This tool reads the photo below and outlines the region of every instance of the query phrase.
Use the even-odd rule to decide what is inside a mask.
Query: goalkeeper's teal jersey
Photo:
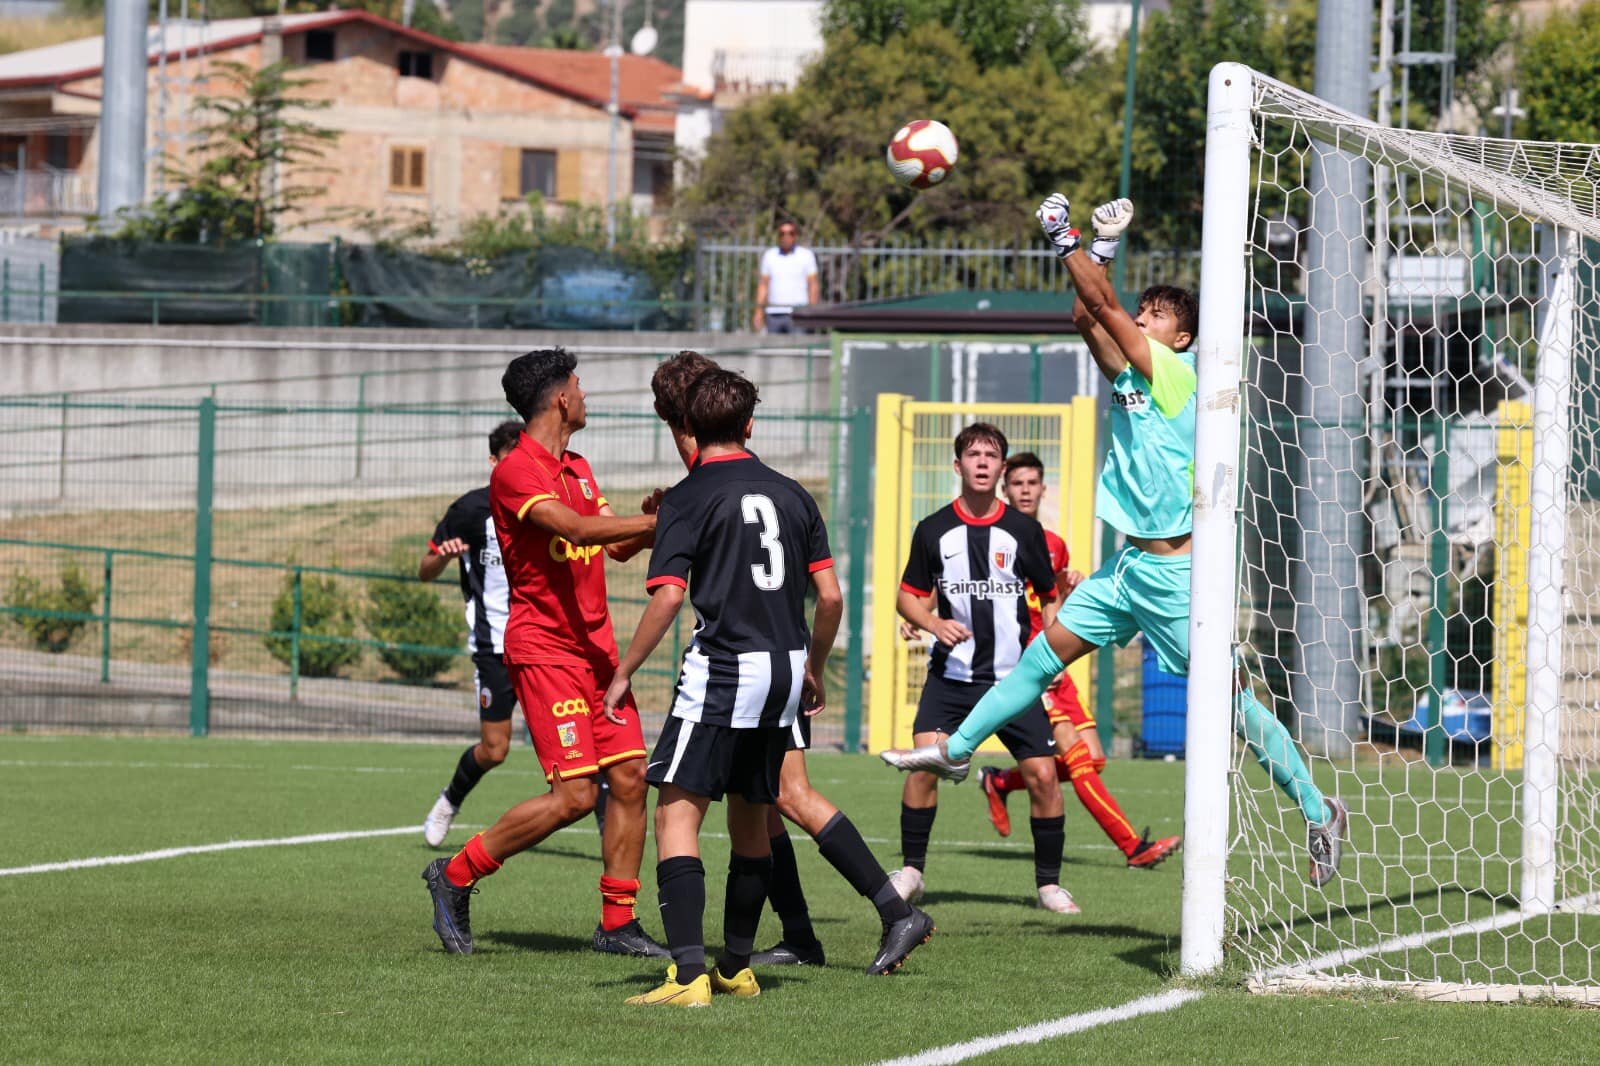
[[[1109,419],[1111,440],[1099,485],[1096,516],[1127,535],[1151,538],[1173,537],[1191,532],[1197,378],[1192,354],[1177,354],[1160,342],[1149,339],[1154,381],[1148,381],[1129,364],[1115,378]]]

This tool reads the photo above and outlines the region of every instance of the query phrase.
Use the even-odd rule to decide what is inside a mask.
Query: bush
[[[35,576],[25,573],[16,573],[10,584],[6,598],[9,605],[23,610],[75,615],[90,615],[95,607],[96,593],[79,567],[70,564],[61,570],[57,585],[47,585]],[[13,615],[14,620],[37,647],[52,653],[65,652],[73,639],[92,619],[79,617],[69,618],[30,614]]]
[[[459,610],[447,605],[435,590],[409,575],[401,580],[372,580],[367,583],[368,604],[365,616],[366,627],[375,639],[386,644],[404,644],[446,649],[458,647],[462,640],[462,620]],[[427,682],[451,666],[456,656],[448,651],[430,652],[384,647],[378,651],[380,659],[403,680],[415,683]]]
[[[340,668],[358,662],[362,648],[357,644],[305,638],[310,637],[352,638],[356,636],[357,611],[353,599],[332,577],[309,575],[302,577],[299,664],[299,675],[310,677],[333,677]],[[270,627],[274,633],[287,634],[294,629],[294,573],[285,574],[284,584],[272,605]],[[291,662],[292,642],[288,635],[263,637],[264,643],[272,657],[286,664]]]

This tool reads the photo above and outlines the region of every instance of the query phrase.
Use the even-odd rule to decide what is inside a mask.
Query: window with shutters
[[[522,150],[520,160],[519,194],[524,196],[537,192],[547,198],[554,198],[557,190],[557,152],[548,150]]]
[[[400,51],[398,55],[398,70],[401,77],[412,77],[432,80],[433,75],[433,56],[431,52],[415,51]]]
[[[307,63],[330,62],[335,59],[335,31],[324,29],[312,29],[304,33],[304,54]]]
[[[390,191],[407,192],[426,192],[426,174],[427,170],[426,149],[418,147],[391,147],[389,185]]]

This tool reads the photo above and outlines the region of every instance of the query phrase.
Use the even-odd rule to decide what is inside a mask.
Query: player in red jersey
[[[512,361],[501,380],[507,399],[528,424],[515,449],[495,466],[490,481],[490,503],[510,589],[510,613],[504,641],[506,663],[551,790],[512,807],[489,830],[474,836],[456,856],[431,863],[423,874],[434,903],[434,927],[448,953],[472,953],[468,905],[472,886],[511,856],[532,847],[557,830],[586,816],[596,804],[598,774],[606,775],[611,795],[603,836],[602,915],[593,937],[594,950],[636,956],[666,956],[666,950],[645,933],[633,912],[646,830],[645,746],[637,708],[630,700],[613,713],[603,712],[603,698],[619,659],[607,605],[603,555],[622,561],[652,543],[658,494],[645,501],[644,514],[623,518],[612,513],[586,460],[565,446],[586,423],[586,407],[573,356],[559,348],[530,352]]]
[[[1152,868],[1180,848],[1182,837],[1174,836],[1153,840],[1136,832],[1099,775],[1107,763],[1092,715],[1085,710],[1073,679],[1064,671],[1044,695],[1044,702],[1056,742],[1058,775],[1071,783],[1081,803],[1124,855],[1130,868]],[[1045,493],[1043,462],[1034,454],[1025,452],[1012,456],[1004,466],[1002,490],[1009,505],[1036,519]],[[1010,821],[1005,805],[1009,792],[1026,789],[1020,770],[983,767],[979,774],[993,824],[1002,837],[1009,835]],[[1067,546],[1060,536],[1047,528],[1045,532],[1058,595],[1067,596],[1083,578],[1082,572],[1071,570]],[[1036,599],[1029,597],[1035,637],[1042,629],[1042,614]]]

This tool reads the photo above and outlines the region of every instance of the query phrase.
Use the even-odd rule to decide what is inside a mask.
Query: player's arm
[[[418,579],[423,582],[433,582],[447,567],[451,561],[469,551],[469,546],[459,538],[450,538],[438,544],[430,542],[429,548],[420,559],[418,570]]]
[[[627,540],[608,545],[605,550],[608,556],[619,563],[625,562],[653,544],[654,534],[653,529],[650,533],[637,535]],[[664,490],[658,489],[641,502],[641,513],[649,515],[655,514]],[[600,515],[608,517],[615,517],[615,513],[606,502],[600,509]]]
[[[648,658],[672,627],[685,597],[685,587],[671,583],[662,583],[653,589],[650,598],[604,698],[604,710],[607,715],[614,717],[616,710],[624,701],[631,687],[631,677]]]
[[[1036,213],[1042,228],[1066,266],[1078,296],[1074,304],[1075,316],[1080,302],[1085,311],[1106,333],[1124,360],[1149,381],[1153,375],[1153,359],[1147,339],[1120,304],[1104,267],[1082,249],[1079,232],[1071,227],[1069,216],[1070,205],[1064,196],[1058,193],[1046,198]],[[1096,211],[1096,225],[1102,226],[1100,215],[1108,209],[1119,209],[1125,201],[1114,201]],[[1118,238],[1132,216],[1132,205],[1127,203],[1126,214],[1114,234]],[[1101,363],[1102,372],[1115,376],[1110,367]],[[1105,227],[1117,227],[1117,220],[1110,220]]]
[[[910,589],[903,586],[897,596],[897,610],[901,617],[911,624],[931,633],[942,645],[953,646],[970,638],[972,634],[964,625],[952,619],[941,618],[930,609],[926,593]]]
[[[818,714],[826,708],[826,700],[823,679],[826,664],[836,640],[843,614],[844,602],[836,571],[831,567],[812,572],[811,578],[816,595],[811,631],[811,642],[806,665],[806,675],[802,690],[802,706],[808,714]]]
[[[1072,313],[1079,335],[1084,341],[1101,373],[1109,380],[1115,380],[1128,361],[1106,330],[1089,311],[1080,293],[1075,293]],[[1095,264],[1094,268],[1104,276],[1108,274],[1108,267],[1104,264]]]
[[[652,534],[656,524],[656,516],[652,514],[625,517],[604,514],[593,516],[581,515],[554,498],[539,500],[536,496],[519,517],[546,531],[561,537],[577,547],[605,546],[620,543],[639,536]]]

